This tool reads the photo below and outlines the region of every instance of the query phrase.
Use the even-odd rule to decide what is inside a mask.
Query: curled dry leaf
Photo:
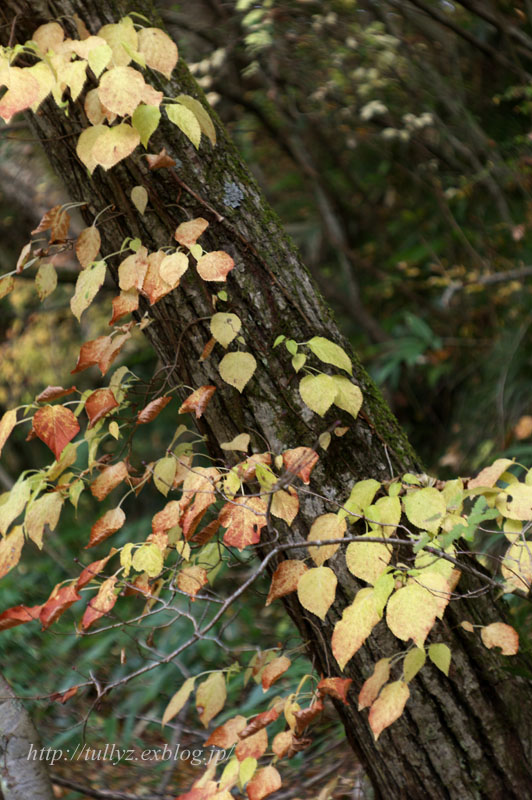
[[[126,332],[115,336],[102,336],[85,343],[81,346],[80,352],[76,366],[71,374],[82,371],[93,365],[97,365],[104,376],[111,364],[116,358],[132,334],[128,330]]]
[[[58,386],[49,386],[35,398],[37,402],[48,402],[70,394],[78,390],[74,386],[68,389]]]
[[[199,419],[203,414],[216,390],[216,387],[212,385],[206,385],[198,388],[183,402],[179,409],[179,413],[190,413],[194,412],[197,419]]]
[[[136,425],[149,423],[156,418],[159,414],[168,404],[172,400],[172,396],[168,395],[156,399],[147,404],[138,414],[136,423],[138,424]]]
[[[33,418],[33,430],[37,436],[52,450],[57,461],[66,446],[76,435],[80,431],[80,426],[73,412],[62,406],[52,406],[48,405],[37,410]]]
[[[267,727],[268,725],[277,720],[280,712],[274,707],[253,717],[247,725],[239,731],[239,739],[244,739],[253,735],[263,728]]]
[[[325,678],[320,681],[317,686],[318,691],[322,694],[328,695],[343,702],[343,703],[347,705],[347,693],[353,680],[349,678],[337,678]]]
[[[48,628],[52,624],[74,603],[82,598],[77,591],[75,582],[71,582],[63,587],[59,584],[55,587],[47,601],[43,605],[39,617],[43,630]]]
[[[115,548],[111,548],[109,554],[103,558],[92,562],[83,569],[76,583],[76,591],[78,591],[94,579],[104,568],[112,556],[117,552]]]
[[[168,155],[164,147],[158,154],[147,154],[146,156],[148,163],[149,170],[153,170],[165,168],[169,168],[175,166],[176,161]]]

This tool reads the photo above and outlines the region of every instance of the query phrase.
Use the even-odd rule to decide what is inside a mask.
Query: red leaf
[[[235,750],[235,754],[238,760],[242,761],[248,758],[252,758],[259,759],[264,753],[268,746],[268,737],[265,728],[263,727],[253,734],[239,742]]]
[[[138,309],[139,303],[139,298],[138,291],[134,288],[127,291],[121,291],[120,294],[112,299],[112,305],[113,313],[108,325],[112,325],[124,316]]]
[[[348,705],[347,700],[347,693],[352,682],[352,679],[346,678],[344,679],[336,677],[338,678],[326,678],[321,680],[318,684],[317,688],[320,693],[328,695],[336,699],[341,700],[344,704]]]
[[[277,599],[297,590],[298,582],[302,575],[308,568],[304,562],[294,559],[288,559],[281,562],[277,567],[272,577],[271,585],[265,605],[268,606],[273,600]]]
[[[36,402],[48,402],[70,394],[78,390],[74,386],[68,389],[58,386],[49,386],[39,394],[36,398]]]
[[[202,546],[211,540],[217,532],[220,526],[218,519],[214,519],[203,528],[199,531],[197,531],[190,537],[189,541]]]
[[[95,546],[105,540],[123,526],[126,518],[125,514],[121,508],[117,507],[106,512],[92,527],[89,541],[85,549]]]
[[[131,335],[129,331],[113,337],[109,336],[102,336],[85,343],[81,346],[80,352],[76,366],[71,375],[81,371],[97,364],[103,376],[104,375]]]
[[[64,586],[57,585],[44,605],[39,615],[43,630],[47,628],[57,620],[72,604],[81,599],[81,597],[78,593],[74,581]]]
[[[103,388],[95,391],[87,398],[85,405],[85,410],[89,419],[89,429],[93,427],[97,422],[108,414],[111,410],[119,405],[112,390],[107,388]]]
[[[33,418],[33,429],[36,435],[51,449],[55,456],[57,461],[66,445],[76,436],[80,429],[80,426],[73,412],[62,406],[52,406],[48,405],[43,408],[37,410]]]
[[[246,726],[245,716],[237,715],[215,729],[211,734],[205,743],[205,747],[216,746],[225,749],[229,748],[236,744],[239,740],[240,732],[244,730]]]
[[[257,544],[260,540],[261,530],[266,524],[266,513],[267,507],[265,501],[258,497],[239,497],[234,501],[226,504],[220,512],[218,519],[221,525],[227,528],[223,538],[224,543],[242,550],[249,545]]]
[[[166,532],[179,523],[182,511],[179,501],[173,500],[167,503],[162,509],[153,516],[152,521],[152,533]]]
[[[79,577],[76,584],[76,590],[79,590],[89,583],[95,577],[101,572],[109,560],[116,551],[116,549],[112,548],[109,554],[105,557],[91,563],[84,568]]]
[[[323,700],[319,699],[310,706],[306,708],[293,712],[296,719],[296,732],[299,737],[307,726],[323,711],[324,707]]]
[[[139,412],[137,418],[137,424],[145,424],[150,422],[157,417],[160,413],[173,398],[170,396],[165,396],[156,399],[147,404],[146,407]]]
[[[43,606],[41,605],[30,607],[22,605],[17,606],[9,609],[0,614],[0,631],[34,620],[39,618]]]
[[[318,454],[310,448],[306,447],[300,447],[284,451],[282,455],[285,468],[299,477],[305,484],[309,484],[310,479],[310,475],[319,458]]]
[[[183,403],[179,409],[179,413],[194,412],[197,420],[201,417],[216,390],[216,387],[211,385],[205,385],[194,391]]]
[[[277,720],[279,713],[275,708],[270,709],[270,710],[260,713],[252,718],[248,724],[238,733],[239,739],[244,739],[254,734],[271,723]]]

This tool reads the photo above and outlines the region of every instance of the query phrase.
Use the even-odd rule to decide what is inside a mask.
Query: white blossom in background
[[[374,117],[386,113],[388,109],[380,100],[373,100],[363,106],[360,112],[360,118],[364,121],[370,120]]]

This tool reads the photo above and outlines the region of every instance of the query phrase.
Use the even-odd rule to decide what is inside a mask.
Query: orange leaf
[[[246,791],[248,795],[249,800],[259,800],[276,791],[281,787],[282,781],[278,772],[273,766],[269,766],[262,769],[259,769],[248,783],[246,787]]]
[[[157,302],[168,293],[172,291],[174,287],[169,284],[161,277],[160,272],[161,264],[166,257],[166,253],[160,250],[153,253],[148,256],[148,267],[142,288],[142,293],[148,298],[151,306]]]
[[[99,501],[103,500],[106,496],[128,476],[128,471],[125,462],[121,461],[113,465],[106,467],[102,471],[90,486],[91,492]]]
[[[76,590],[78,591],[86,585],[101,572],[111,557],[117,552],[115,548],[111,548],[110,553],[105,557],[99,560],[93,562],[86,566],[81,573],[76,583]]]
[[[216,339],[212,336],[207,342],[204,347],[201,355],[199,361],[201,362],[207,359],[210,355],[216,343]]]
[[[481,636],[483,644],[489,649],[496,647],[500,648],[503,655],[516,655],[519,649],[519,637],[517,631],[510,625],[500,622],[496,622],[481,628]]]
[[[121,508],[117,507],[106,512],[101,518],[96,521],[92,527],[89,541],[85,549],[95,546],[105,540],[111,535],[120,529],[124,524],[126,518],[125,514]]]
[[[95,597],[91,598],[83,616],[81,623],[82,629],[86,630],[96,621],[110,611],[116,602],[117,598],[114,588],[117,580],[117,576],[111,576],[104,581]]]
[[[157,417],[160,413],[172,399],[172,396],[168,395],[156,399],[147,404],[138,414],[137,419],[137,424],[145,424],[150,422]]]
[[[82,345],[76,366],[72,374],[82,371],[93,365],[98,365],[103,376],[105,374],[116,357],[131,335],[129,331],[114,337],[108,336],[101,336]]]
[[[300,447],[284,451],[282,455],[284,465],[287,470],[300,477],[304,484],[309,484],[310,479],[310,475],[319,458],[318,454],[310,448],[306,447]]]
[[[196,243],[197,240],[209,225],[208,221],[201,217],[194,219],[180,224],[177,228],[174,235],[175,240],[180,244],[189,248]]]
[[[33,418],[33,429],[36,435],[52,450],[57,461],[66,446],[76,435],[80,429],[79,423],[72,411],[60,405],[56,406],[49,405],[37,410]]]
[[[364,683],[359,694],[358,701],[358,710],[371,706],[378,695],[383,685],[388,681],[390,673],[390,658],[382,658],[375,665],[373,673]]]
[[[75,248],[78,260],[82,268],[88,267],[91,263],[95,261],[101,246],[101,237],[97,227],[91,226],[81,231],[76,241]]]
[[[44,605],[39,615],[43,630],[46,629],[58,619],[72,604],[81,599],[81,597],[78,593],[76,587],[75,582],[71,582],[63,586],[57,585]]]
[[[235,750],[235,754],[238,760],[242,761],[247,758],[252,758],[259,759],[264,753],[268,746],[268,736],[265,728],[262,728],[254,734],[240,741],[237,745]]]
[[[179,523],[179,521],[182,511],[179,501],[173,500],[167,503],[162,509],[153,516],[152,521],[152,533],[166,532]]]
[[[220,476],[219,470],[212,467],[207,468],[199,467],[188,472],[183,483],[181,505],[184,513],[180,522],[185,537],[189,538],[194,532],[205,511],[216,499],[214,487]]]
[[[245,716],[237,715],[229,720],[225,723],[214,730],[205,743],[205,747],[216,746],[225,749],[230,748],[239,741],[239,733],[245,728],[246,724]]]
[[[237,547],[240,551],[249,545],[257,544],[260,540],[261,530],[266,524],[266,502],[260,497],[238,497],[235,501],[226,504],[220,512],[218,519],[221,525],[227,529],[224,535],[223,540],[226,545]]]
[[[61,397],[65,396],[77,391],[76,386],[66,389],[59,386],[49,386],[35,398],[37,402],[46,402],[57,399]]]
[[[179,413],[194,412],[197,420],[201,417],[210,401],[211,398],[216,391],[216,387],[211,385],[206,385],[200,387],[191,394],[182,404],[179,409]]]
[[[203,528],[199,531],[197,531],[190,537],[190,541],[191,541],[202,546],[211,540],[217,532],[220,526],[219,520],[215,519],[210,522]]]
[[[353,680],[349,678],[337,678],[327,678],[323,679],[318,683],[317,688],[320,693],[328,695],[343,702],[344,704],[348,705],[347,700],[347,693]]]
[[[78,692],[79,686],[74,686],[63,692],[56,692],[50,695],[49,700],[59,702],[63,705],[65,703]]]
[[[320,699],[312,703],[312,705],[304,709],[294,712],[294,716],[296,719],[296,732],[299,736],[304,730],[324,709],[324,704],[320,697]]]
[[[285,656],[281,656],[270,662],[264,669],[261,676],[261,680],[263,689],[265,691],[285,673],[291,664],[291,660]]]
[[[113,313],[108,325],[112,325],[124,316],[138,309],[139,303],[139,298],[138,291],[134,288],[127,291],[121,291],[120,294],[112,299],[112,307]]]
[[[410,695],[410,691],[408,685],[402,681],[395,681],[385,686],[371,707],[369,715],[369,723],[376,740],[377,740],[381,732],[401,716],[405,705]]]
[[[89,419],[89,429],[93,427],[97,422],[108,414],[111,410],[119,405],[115,398],[113,391],[107,388],[103,388],[95,391],[87,398],[85,405],[85,410]]]
[[[43,606],[41,605],[30,607],[22,605],[18,605],[7,610],[0,614],[0,631],[26,623],[33,620],[38,619]]]
[[[297,590],[297,586],[300,578],[308,568],[303,561],[287,559],[281,562],[277,567],[272,577],[270,588],[266,602],[266,606],[270,605],[273,601],[290,593]]]
[[[158,154],[147,154],[146,156],[148,163],[149,169],[154,170],[163,168],[167,168],[175,166],[176,161],[167,154],[164,147]]]
[[[234,268],[234,261],[230,255],[223,251],[215,251],[206,254],[200,257],[197,263],[197,270],[201,278],[206,281],[226,281],[226,276]]]
[[[190,595],[193,600],[195,596],[208,581],[207,573],[205,569],[201,567],[193,565],[193,566],[186,567],[179,572],[177,578],[177,585],[180,590]]]

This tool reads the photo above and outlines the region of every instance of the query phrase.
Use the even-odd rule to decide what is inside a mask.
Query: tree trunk
[[[229,251],[237,264],[227,278],[228,311],[234,311],[242,321],[246,347],[257,360],[257,372],[241,394],[219,380],[216,351],[205,361],[198,360],[210,335],[205,317],[212,316],[212,302],[191,269],[179,288],[153,306],[142,305],[152,322],[145,330],[173,385],[199,386],[209,384],[220,386],[200,423],[212,455],[227,461],[227,455],[218,445],[243,432],[251,432],[254,449],[278,453],[287,448],[315,444],[320,433],[336,420],[330,411],[323,421],[299,403],[289,359],[283,348],[271,349],[276,336],[283,333],[300,342],[321,334],[348,349],[298,255],[212,111],[219,139],[215,149],[203,141],[199,154],[176,128],[164,122],[149,143],[151,153],[164,147],[177,162],[177,179],[167,170],[149,172],[144,159],[135,154],[107,173],[98,167],[90,180],[74,149],[84,120],[79,103],[71,104],[68,118],[49,101],[31,121],[55,170],[64,181],[73,200],[88,202],[82,211],[88,224],[110,202],[120,211],[101,227],[103,253],[118,251],[125,237],[138,236],[150,251],[171,243],[177,223],[201,215],[211,222],[202,242],[206,248]],[[454,659],[449,677],[429,666],[410,683],[411,695],[402,717],[383,733],[376,745],[365,712],[357,713],[355,702],[337,707],[350,742],[368,772],[378,798],[489,800],[532,798],[532,695],[529,682],[515,673],[532,674],[532,664],[520,655],[508,662],[477,644],[475,637],[458,627],[461,619],[484,625],[505,618],[504,604],[491,595],[473,596],[482,584],[464,571],[459,590],[471,597],[452,603],[432,636],[450,645]],[[282,541],[304,543],[313,519],[345,502],[354,481],[371,477],[382,481],[407,471],[420,471],[416,456],[371,380],[354,356],[355,379],[364,394],[363,412],[342,439],[335,436],[312,474],[312,494],[301,494],[301,510],[290,530],[282,523],[262,534],[265,548],[280,534]],[[16,13],[15,40],[24,41],[41,21],[60,16],[67,25],[71,14],[78,13],[93,34],[103,24],[115,21],[132,7],[121,0],[51,0],[28,4],[15,0],[4,0],[1,31],[10,31]],[[341,675],[329,645],[334,624],[361,585],[349,574],[339,552],[331,564],[338,577],[337,597],[324,622],[304,610],[292,594],[285,601],[286,609],[296,624],[317,670],[328,676]],[[379,658],[397,652],[397,641],[382,622],[344,670],[358,691]],[[173,75],[172,94],[187,93],[203,100],[203,94],[181,62]],[[149,192],[151,210],[140,218],[128,197],[132,186],[144,184]],[[153,21],[148,2],[136,7]],[[116,278],[118,260],[111,258],[110,268]]]
[[[28,714],[21,703],[16,697],[9,684],[0,672],[0,796],[5,800],[53,800],[53,793],[45,761],[38,758],[41,747],[38,734]]]

